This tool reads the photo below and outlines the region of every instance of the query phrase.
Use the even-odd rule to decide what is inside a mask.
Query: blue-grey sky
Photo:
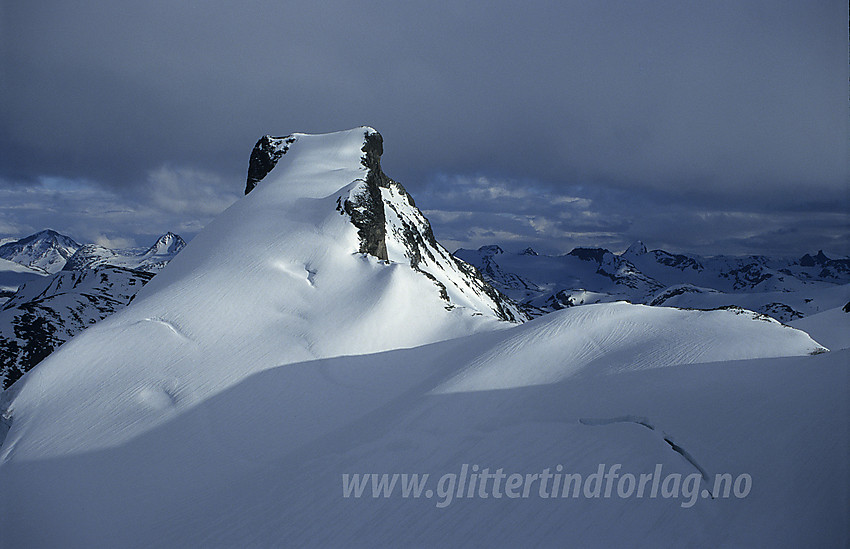
[[[713,1],[339,2],[2,1],[0,16],[0,236],[23,235],[48,226],[84,241],[116,246],[143,245],[168,229],[190,237],[242,193],[250,150],[260,135],[334,131],[367,124],[384,134],[384,171],[405,185],[432,221],[437,237],[451,248],[497,243],[511,250],[531,245],[545,252],[563,252],[579,245],[622,249],[635,239],[670,250],[715,253],[800,254],[822,248],[835,254],[850,255],[850,189],[848,185],[848,9],[846,1]]]

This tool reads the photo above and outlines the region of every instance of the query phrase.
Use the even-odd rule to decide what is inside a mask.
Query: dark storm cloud
[[[595,229],[574,204],[575,216],[544,223],[530,235],[562,248],[566,233],[596,234],[600,245],[625,239],[642,227],[660,235],[666,222],[688,223],[667,241],[686,248],[689,242],[740,252],[751,246],[777,247],[791,233],[801,247],[847,234],[847,6],[845,2],[594,2],[454,3],[124,2],[8,2],[3,4],[0,94],[0,176],[6,189],[56,177],[108,189],[124,205],[168,203],[167,191],[150,183],[162,171],[211,174],[202,184],[210,205],[222,207],[242,185],[250,147],[262,133],[323,132],[370,124],[385,136],[384,168],[390,176],[402,180],[427,210],[487,213],[490,224],[466,239],[523,234],[515,223],[534,214],[535,196],[577,197],[592,202]],[[468,187],[454,194],[455,204],[437,203],[448,187],[438,174],[482,174],[524,197],[503,196],[499,212],[485,212]],[[199,224],[209,213],[172,210],[162,209],[162,222]],[[5,225],[36,226],[42,218],[5,215]],[[551,204],[538,203],[540,219]],[[186,177],[183,185],[198,185],[197,178]]]

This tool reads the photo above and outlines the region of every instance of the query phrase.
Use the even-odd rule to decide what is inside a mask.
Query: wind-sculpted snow
[[[502,389],[559,382],[589,370],[596,372],[632,371],[685,364],[810,354],[826,350],[805,333],[785,326],[772,319],[741,310],[691,311],[616,303],[577,307],[555,312],[513,330],[495,346],[466,366],[436,391],[442,393]]]
[[[502,321],[518,312],[468,265],[449,257],[403,187],[375,172],[373,130],[362,128],[323,136],[296,135],[251,192],[216,219],[138,293],[131,305],[74,337],[0,395],[0,546],[208,547],[213,546],[625,546],[640,540],[652,546],[840,545],[846,504],[847,444],[834,435],[847,430],[846,354],[827,353],[805,334],[744,310],[690,311],[613,303],[568,308],[523,324]],[[344,498],[341,476],[356,473],[429,473],[435,480],[465,464],[528,474],[555,467],[588,475],[601,464],[622,464],[623,470],[639,475],[659,466],[676,475],[697,475],[700,488],[715,473],[752,474],[754,488],[749,499],[701,499],[697,491],[688,510],[676,499],[461,497],[438,508],[433,498]],[[372,184],[379,190],[383,229],[357,222],[345,203],[370,211],[379,204],[355,201]],[[386,259],[372,243],[384,240]],[[646,417],[643,422],[598,421]],[[597,264],[573,257],[590,270]]]
[[[159,375],[133,381],[125,370],[118,385],[107,382],[99,393],[84,393],[71,384],[68,397],[56,400],[47,371],[34,369],[3,420],[11,425],[0,463],[0,522],[5,542],[12,545],[211,546],[385,546],[532,545],[621,546],[633,543],[670,547],[841,545],[846,508],[844,484],[835,480],[847,477],[846,444],[838,435],[848,426],[846,354],[685,365],[623,371],[619,331],[626,319],[605,323],[600,317],[619,318],[648,308],[620,304],[605,304],[562,311],[523,325],[409,349],[291,363],[259,372],[206,399],[182,377]],[[601,464],[622,464],[622,472],[641,474],[660,466],[669,474],[700,475],[700,491],[713,488],[705,479],[724,472],[752,475],[754,488],[748,499],[700,498],[687,510],[679,499],[540,498],[535,489],[527,499],[460,497],[441,509],[436,498],[343,498],[341,474],[416,472],[439,476],[457,472],[464,463],[528,475],[561,464],[566,472],[589,475]],[[471,364],[486,368],[492,349],[505,349],[523,375],[535,368],[553,372],[574,356],[569,331],[595,333],[597,360],[579,375],[544,384],[514,383],[497,391],[444,392]],[[740,330],[749,323],[766,329],[774,342],[794,331],[745,314],[678,311],[676,326],[696,325],[675,335],[697,347],[712,346],[712,335],[696,330],[707,316],[732,314],[724,343],[743,352],[753,333]],[[137,321],[152,341],[166,341],[171,349],[198,344],[184,324],[153,318]],[[650,338],[646,343],[663,359],[668,342]],[[563,327],[568,316],[583,309],[598,311],[572,320],[571,330]],[[794,354],[805,353],[812,345],[803,339]],[[27,389],[35,386],[47,391],[43,400]],[[492,367],[490,381],[504,379]],[[169,421],[150,423],[156,413]],[[652,325],[636,322],[647,333]]]
[[[832,350],[846,349],[850,348],[850,301],[843,307],[837,307],[800,319],[790,322],[791,326],[809,333],[812,337]]]

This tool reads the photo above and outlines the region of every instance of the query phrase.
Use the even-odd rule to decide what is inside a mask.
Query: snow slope
[[[271,149],[271,169],[249,180],[249,194],[216,219],[139,292],[131,305],[74,337],[0,396],[0,546],[136,547],[570,545],[709,546],[835,544],[845,539],[847,510],[847,355],[822,350],[808,335],[741,310],[689,311],[614,303],[568,309],[522,324],[505,322],[512,305],[481,282],[476,272],[448,256],[403,188],[378,172],[374,129],[362,128],[323,136],[296,134],[280,141],[287,150]],[[465,463],[531,474],[556,465],[587,475],[604,462],[637,474],[659,466],[682,475],[751,474],[755,488],[748,499],[697,499],[690,509],[668,499],[462,499],[442,509],[430,498],[343,498],[340,475],[355,473],[448,473]]]
[[[831,350],[850,349],[850,315],[846,303],[844,307],[838,307],[794,321],[790,324],[795,328],[806,332]]]
[[[716,362],[750,358],[777,357],[820,352],[825,350],[805,333],[783,325],[771,318],[740,309],[731,309],[701,312],[619,303],[588,305],[555,312],[518,328],[459,372],[436,392],[482,391],[555,383],[589,370],[596,374],[657,368],[680,364]]]
[[[569,317],[581,308],[556,313],[520,326],[414,348],[367,355],[335,357],[279,366],[251,375],[214,396],[176,411],[189,395],[177,380],[150,389],[124,392],[124,406],[134,408],[141,399],[151,408],[172,409],[169,420],[106,444],[94,444],[88,432],[109,433],[108,423],[123,423],[112,409],[88,405],[107,403],[114,387],[86,398],[73,386],[65,399],[51,390],[50,372],[40,366],[30,373],[11,410],[12,424],[0,469],[0,525],[5,545],[237,547],[241,546],[611,546],[839,546],[846,537],[847,485],[848,369],[846,352],[788,358],[678,365],[660,362],[652,369],[623,370],[617,334],[595,326],[599,316],[629,317],[645,308],[607,303],[576,320]],[[589,475],[601,464],[621,464],[625,473],[650,473],[659,463],[667,473],[752,475],[754,489],[747,499],[697,499],[692,508],[683,508],[681,499],[459,498],[439,509],[436,498],[342,498],[342,473],[457,473],[464,463],[528,474],[561,465],[566,471]],[[592,368],[543,384],[533,370],[556,371],[573,352],[574,340],[551,331],[558,319],[576,330],[596,329],[599,351]],[[730,318],[723,338],[713,343],[688,334],[693,345],[705,344],[702,359],[727,356],[724,344],[743,349],[748,338],[735,335],[745,323],[763,323],[768,340],[780,343],[791,329],[741,316]],[[501,390],[445,391],[472,367],[483,373],[481,389],[501,386]],[[520,372],[505,384],[496,350],[507,345]],[[693,359],[664,352],[664,344],[650,338],[648,345],[671,362]],[[715,313],[660,310],[702,321]],[[808,338],[797,336],[800,354],[814,347]],[[42,397],[25,391],[34,387],[48,392]],[[126,372],[112,373],[128,381]]]
[[[8,298],[16,292],[18,288],[27,282],[46,276],[45,272],[33,269],[5,259],[0,259],[0,306]]]
[[[386,247],[393,256],[390,262],[359,252],[362,238],[342,204],[357,203],[371,171],[363,164],[365,140],[376,132],[366,127],[320,136],[296,134],[287,154],[255,189],[212,222],[135,297],[132,306],[86,330],[41,363],[12,406],[18,410],[35,390],[41,411],[87,394],[101,394],[104,398],[81,403],[90,411],[66,415],[64,421],[87,423],[91,427],[83,437],[70,428],[47,435],[53,452],[62,453],[113,445],[144,431],[256,372],[279,365],[335,356],[368,353],[413,346],[510,325],[499,321],[510,302],[498,303],[485,290],[494,291],[459,263],[440,263],[451,254],[424,243],[416,266],[403,252],[411,243],[400,239],[397,231],[386,231]],[[414,205],[404,212],[397,198],[398,188],[385,189],[395,208],[391,229],[400,218],[416,221]],[[415,227],[407,227],[404,233],[416,233]]]

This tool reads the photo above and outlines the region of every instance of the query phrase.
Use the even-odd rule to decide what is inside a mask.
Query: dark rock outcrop
[[[250,157],[245,194],[250,193],[256,186],[275,166],[281,157],[288,151],[289,147],[295,140],[293,136],[279,137],[274,137],[269,135],[265,135],[256,143]]]
[[[358,229],[361,244],[360,252],[372,255],[382,260],[387,260],[386,233],[386,219],[380,187],[388,188],[392,181],[381,171],[380,158],[383,153],[383,142],[380,133],[367,131],[363,148],[362,164],[368,169],[365,181],[365,188],[350,199],[345,200],[342,207],[349,216],[352,222]]]

